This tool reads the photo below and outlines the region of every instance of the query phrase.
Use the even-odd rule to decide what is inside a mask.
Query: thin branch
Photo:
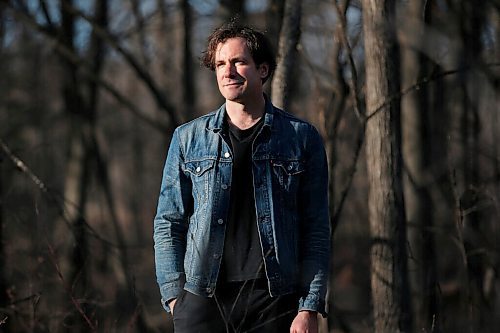
[[[17,168],[28,176],[38,187],[43,193],[47,195],[53,200],[57,202],[55,197],[51,194],[47,186],[42,182],[40,178],[33,173],[23,161],[13,154],[9,147],[6,145],[2,139],[0,139],[0,147],[7,156],[14,164]],[[58,263],[57,262],[57,258],[53,249],[49,242],[47,240],[47,246],[49,250],[49,257],[57,273],[73,304],[77,310],[84,319],[89,327],[92,331],[96,331],[96,327],[90,320],[83,310],[81,305],[75,298],[71,289],[65,281],[65,280]],[[39,295],[34,295],[16,302],[19,302],[39,297]]]
[[[120,45],[119,41],[108,31],[95,22],[95,20],[79,10],[69,5],[65,5],[65,9],[71,13],[84,19],[92,26],[94,33],[104,40],[120,54],[121,54],[128,64],[133,68],[137,75],[142,80],[149,90],[159,107],[165,111],[170,119],[171,127],[176,127],[180,124],[180,120],[176,113],[173,105],[167,100],[166,95],[156,84],[155,81],[148,71],[144,69],[139,62],[134,56],[133,54]]]
[[[40,178],[33,173],[23,161],[13,154],[9,147],[5,143],[0,137],[0,147],[9,158],[19,170],[27,175],[37,186],[42,192],[46,194],[51,195],[46,185],[42,182]]]
[[[49,13],[47,5],[45,0],[39,0],[39,3],[45,18],[50,29],[55,30],[54,25]]]
[[[423,78],[418,81],[413,85],[400,91],[391,96],[387,99],[371,113],[366,116],[366,121],[370,120],[374,116],[395,100],[398,99],[411,92],[419,89],[423,86],[430,83],[447,76],[462,73],[471,69],[471,66],[458,67],[460,68],[435,73],[429,76]],[[487,63],[484,67],[490,68],[499,67],[500,63]]]
[[[61,270],[57,261],[57,257],[54,250],[48,242],[47,245],[49,252],[49,257],[53,265],[56,270],[58,276],[64,287],[66,291],[70,297],[71,301],[75,307],[87,324],[92,331],[96,331],[97,329],[96,325],[92,322],[83,309],[79,301],[74,297],[73,292],[69,285],[66,282]]]
[[[134,104],[122,94],[115,89],[110,83],[94,74],[91,66],[92,65],[85,61],[74,51],[65,46],[59,42],[58,37],[52,30],[40,24],[38,24],[34,18],[28,14],[11,7],[13,15],[53,41],[55,50],[64,58],[75,65],[79,66],[79,69],[86,78],[96,82],[100,85],[118,101],[122,105],[135,116],[157,130],[163,133],[171,131],[173,124],[166,124],[158,120],[151,118],[140,111],[138,107]]]
[[[149,57],[146,51],[147,39],[145,33],[144,34],[145,21],[144,17],[141,12],[140,7],[140,0],[131,0],[131,5],[137,28],[137,32],[139,41],[140,49],[142,60],[146,67],[149,67],[150,61]]]
[[[356,166],[360,157],[365,137],[366,120],[364,120],[361,128],[359,131],[358,138],[356,142],[355,152],[351,167],[344,187],[340,195],[339,203],[337,204],[337,208],[331,218],[331,235],[333,236],[337,227],[339,223],[340,218],[346,199],[351,187],[354,176],[357,170]]]
[[[26,302],[27,301],[29,301],[33,299],[38,299],[41,297],[41,293],[36,293],[31,295],[20,299],[14,300],[8,303],[7,306],[10,306]]]
[[[358,76],[353,55],[351,46],[348,40],[347,33],[347,29],[346,12],[348,5],[349,1],[346,0],[343,5],[343,8],[340,7],[336,0],[333,0],[335,6],[340,24],[340,38],[347,52],[347,57],[349,65],[351,72],[351,80],[347,81],[351,90],[351,96],[353,104],[354,111],[359,120],[363,122],[366,116],[360,111],[361,100],[359,97],[358,88]]]
[[[61,195],[48,188],[42,180],[17,156],[13,154],[11,150],[4,141],[0,137],[0,148],[11,161],[17,169],[24,173],[38,188],[42,193],[46,195],[48,199],[56,205],[59,214],[70,229],[72,227],[70,222],[66,217],[65,210],[66,212],[66,205],[77,206],[65,198]],[[90,235],[107,245],[115,248],[119,248],[121,247],[104,238],[85,221],[84,224],[89,231]]]

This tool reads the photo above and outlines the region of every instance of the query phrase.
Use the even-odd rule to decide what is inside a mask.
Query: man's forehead
[[[217,45],[215,57],[220,58],[230,54],[233,56],[237,54],[242,56],[251,54],[247,46],[245,39],[240,37],[228,38],[225,42],[221,42]],[[230,44],[231,48],[225,47]]]

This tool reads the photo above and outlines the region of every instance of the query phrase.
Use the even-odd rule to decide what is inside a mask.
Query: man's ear
[[[258,69],[260,74],[261,79],[267,78],[269,74],[269,66],[268,64],[264,62],[265,63],[260,64]]]

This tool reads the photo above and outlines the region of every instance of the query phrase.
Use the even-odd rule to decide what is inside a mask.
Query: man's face
[[[226,42],[218,44],[215,56],[215,69],[219,90],[226,100],[232,101],[244,104],[257,98],[261,98],[263,91],[263,86],[262,79],[266,77],[268,73],[268,65],[265,63],[258,66],[255,63],[246,45],[245,38],[229,38]]]

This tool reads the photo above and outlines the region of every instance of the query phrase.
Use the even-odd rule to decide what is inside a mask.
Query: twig
[[[346,183],[340,195],[339,204],[338,202],[337,208],[331,218],[331,235],[333,236],[337,227],[339,223],[340,216],[342,212],[344,204],[352,184],[353,179],[355,174],[357,170],[356,166],[360,157],[365,137],[364,133],[366,128],[366,119],[362,124],[358,137],[356,144],[355,152],[349,174],[348,174]]]
[[[38,23],[33,17],[26,13],[11,7],[12,12],[14,16],[45,36],[54,43],[54,48],[60,56],[78,67],[82,74],[87,78],[97,83],[101,86],[129,111],[134,115],[149,125],[163,133],[168,132],[174,126],[170,124],[164,124],[160,121],[156,119],[153,119],[141,112],[138,107],[117,90],[107,81],[95,75],[92,70],[92,66],[81,58],[74,50],[71,50],[58,41],[58,36],[53,30]]]
[[[92,331],[96,331],[96,326],[91,321],[83,309],[79,301],[74,297],[73,292],[66,282],[61,270],[57,261],[57,257],[54,250],[52,246],[47,241],[47,245],[49,252],[49,257],[53,265],[56,270],[57,274],[65,289],[70,297],[71,301],[75,307],[87,324]]]
[[[33,299],[38,299],[41,297],[41,293],[35,293],[35,294],[19,299],[12,301],[6,305],[9,306],[15,305],[17,304],[32,300]]]
[[[0,148],[19,170],[25,174],[36,184],[40,191],[48,197],[50,201],[54,203],[58,209],[58,212],[70,229],[72,227],[66,216],[65,212],[66,210],[65,205],[70,205],[75,206],[75,204],[71,202],[62,195],[57,193],[47,187],[43,181],[17,156],[13,154],[11,150],[4,141],[0,137]],[[90,235],[107,245],[116,248],[120,248],[120,246],[104,238],[85,221],[84,222],[85,228],[88,229]]]
[[[159,107],[165,111],[170,119],[171,128],[180,125],[180,120],[176,113],[173,105],[167,100],[167,96],[157,85],[155,81],[148,71],[144,69],[131,52],[125,49],[113,35],[108,31],[95,22],[95,20],[73,6],[63,2],[64,9],[73,14],[82,18],[92,25],[93,31],[94,33],[104,40],[122,56],[143,82],[148,88]]]
[[[361,100],[359,97],[358,88],[358,77],[351,46],[348,40],[346,28],[347,24],[346,19],[345,12],[347,9],[349,1],[346,0],[344,4],[343,9],[341,9],[337,1],[333,0],[336,9],[340,24],[340,34],[339,34],[345,49],[347,50],[347,57],[349,65],[351,72],[351,80],[347,81],[351,90],[351,96],[355,113],[358,119],[363,123],[365,119],[365,115],[360,111]]]
[[[9,158],[19,170],[27,175],[37,186],[43,193],[50,195],[50,193],[47,187],[27,166],[24,162],[12,153],[12,152],[2,139],[0,137],[0,147]]]
[[[424,85],[432,82],[442,78],[448,76],[461,73],[470,70],[472,66],[465,66],[458,68],[440,72],[431,75],[423,78],[416,82],[415,84],[396,93],[391,96],[386,100],[371,113],[367,117],[366,121],[370,119],[374,116],[395,100],[398,99],[411,92],[419,89]],[[490,68],[499,67],[500,63],[488,63],[484,66]]]

